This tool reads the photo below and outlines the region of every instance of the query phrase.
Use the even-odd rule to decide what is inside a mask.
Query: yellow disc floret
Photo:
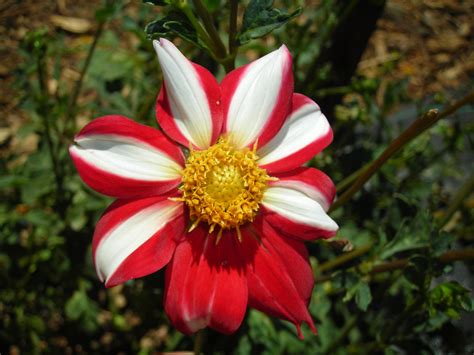
[[[257,165],[256,144],[253,150],[246,148],[241,150],[235,149],[228,139],[221,137],[218,142],[206,150],[196,151],[191,149],[183,174],[181,190],[183,195],[180,200],[184,201],[189,208],[191,219],[193,223],[191,229],[195,228],[201,221],[209,224],[211,233],[216,227],[220,227],[218,239],[223,229],[236,228],[240,239],[240,233],[239,226],[254,219],[268,183],[272,178],[267,175],[266,171]]]

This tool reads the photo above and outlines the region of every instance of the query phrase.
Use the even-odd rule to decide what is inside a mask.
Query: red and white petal
[[[324,174],[316,169],[308,168],[302,168],[293,172],[293,175],[290,173],[277,176],[280,180],[271,183],[265,193],[262,201],[263,209],[262,209],[266,219],[279,230],[286,234],[305,240],[312,240],[320,237],[327,238],[335,235],[338,229],[338,225],[328,216],[326,212],[333,200],[335,191],[334,187],[330,179]]]
[[[238,149],[251,145],[258,139],[258,145],[265,145],[277,133],[291,108],[291,100],[294,85],[293,80],[291,55],[286,47],[282,47],[255,61],[233,71],[226,76],[221,84],[224,113],[224,126],[223,131],[230,134],[231,139]]]
[[[319,203],[326,212],[329,209],[333,202],[336,194],[336,187],[330,178],[324,173],[318,169],[306,167],[300,167],[289,172],[276,174],[272,175],[279,179],[276,181],[271,181],[268,185],[275,187],[284,187],[300,191]]]
[[[236,251],[239,245],[237,239],[228,232],[224,233],[219,243],[215,246],[215,238],[210,236],[203,228],[199,227],[186,236],[185,240],[178,245],[172,261],[166,271],[165,298],[165,310],[171,321],[177,329],[186,334],[190,334],[208,326],[222,333],[229,334],[235,331],[240,325],[246,312],[248,293],[244,264]]]
[[[283,171],[288,171],[297,167],[309,160],[331,143],[333,136],[332,130],[326,118],[316,103],[304,95],[294,93],[292,111],[286,120],[283,126],[277,134],[270,142],[258,149],[259,161],[260,166],[271,173]]]
[[[188,147],[191,142],[197,149],[206,149],[217,140],[221,130],[222,122],[221,90],[217,81],[211,73],[203,67],[190,61],[169,41],[165,39],[152,41],[163,71],[164,85],[158,98],[156,107],[157,119],[161,127],[172,139]]]
[[[160,194],[168,191],[177,186],[181,180],[180,172],[184,165],[184,158],[180,149],[158,130],[139,124],[122,116],[106,116],[96,119],[85,126],[75,138],[76,145],[71,146],[69,151],[80,176],[90,187],[103,194],[120,198],[128,198],[141,197]]]
[[[309,303],[314,282],[313,276],[306,249],[302,242],[278,235],[272,227],[259,217],[251,227],[244,231],[244,239],[243,244],[250,243],[261,243],[254,250],[253,262],[249,267],[247,274],[249,291],[249,305],[270,315],[291,321],[296,325],[299,336],[302,337],[300,327],[303,322],[307,323],[315,334],[316,332],[315,326],[307,308]]]
[[[105,282],[106,287],[111,287],[135,278],[142,277],[157,271],[167,264],[171,258],[178,242],[184,233],[185,225],[184,208],[182,203],[169,200],[167,196],[162,196],[136,200],[119,200],[113,203],[105,212],[96,226],[93,241],[93,258],[96,271],[101,281]]]

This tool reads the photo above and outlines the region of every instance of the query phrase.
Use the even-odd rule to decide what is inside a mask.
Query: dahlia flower
[[[93,258],[98,277],[109,287],[156,272],[166,265],[164,300],[165,311],[176,328],[187,335],[207,326],[226,334],[236,331],[242,321],[248,306],[294,323],[301,337],[300,325],[305,322],[316,332],[308,307],[313,286],[313,277],[304,241],[335,235],[338,226],[326,213],[334,198],[335,188],[330,178],[319,170],[300,166],[332,142],[332,130],[317,104],[303,95],[293,93],[292,57],[285,46],[249,64],[230,72],[219,84],[208,70],[190,61],[169,41],[162,39],[153,44],[163,71],[164,82],[156,106],[157,120],[163,132],[117,115],[101,117],[87,124],[76,137],[70,153],[80,176],[92,189],[116,199],[98,221],[93,238]]]

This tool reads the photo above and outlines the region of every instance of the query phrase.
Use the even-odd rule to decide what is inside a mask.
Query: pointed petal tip
[[[331,226],[332,227],[331,230],[334,234],[335,235],[339,229],[339,225],[331,218],[329,219],[332,221]]]
[[[308,324],[312,333],[317,336],[318,334],[317,328],[316,327],[313,321],[312,322],[312,318],[310,323],[309,321]]]
[[[283,44],[279,47],[279,51],[286,53],[290,53],[289,49],[288,48],[285,44]]]
[[[105,282],[101,281],[104,283],[105,288],[109,289],[110,288],[115,287],[116,285],[109,282],[107,281]]]
[[[285,44],[282,44],[278,50],[279,54],[284,58],[281,60],[288,61],[292,61],[292,57],[291,53],[288,48]]]
[[[295,324],[297,332],[297,335],[300,340],[303,340],[304,338],[304,337],[301,330],[301,325],[299,324]]]
[[[174,44],[168,40],[164,38],[158,38],[160,39],[153,40],[153,46],[157,55],[160,55],[161,52],[166,50],[166,47],[174,47]]]
[[[75,141],[72,145],[68,147],[68,151],[70,156],[73,161],[74,163],[76,159],[80,159],[80,150],[81,148],[77,141]]]
[[[313,320],[311,318],[308,320],[303,321],[306,322],[310,328],[311,332],[316,336],[318,335],[317,329],[314,324]],[[304,336],[301,330],[301,327],[302,323],[300,324],[295,324],[297,332],[297,335],[300,340],[304,340]]]
[[[163,45],[163,40],[164,39],[160,38],[156,40],[153,40],[153,46],[157,55],[159,56],[161,51],[164,50]]]
[[[328,239],[332,238],[336,236],[339,229],[339,226],[328,214],[329,224],[327,227],[325,235],[324,234],[323,239]]]
[[[277,58],[280,60],[285,61],[289,58],[290,59],[292,58],[291,54],[289,50],[285,44],[282,44],[279,48],[267,54],[267,56],[272,56]]]
[[[180,53],[181,55],[181,53],[174,44],[173,42],[165,38],[158,38],[157,40],[153,40],[153,45],[155,49],[156,52],[163,50],[169,52],[173,50],[174,50]]]

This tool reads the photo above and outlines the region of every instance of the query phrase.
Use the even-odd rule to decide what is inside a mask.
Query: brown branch
[[[442,229],[450,220],[453,215],[458,209],[462,203],[470,194],[474,188],[474,175],[471,175],[469,179],[462,185],[456,193],[452,201],[446,211],[443,218],[440,223]]]
[[[444,264],[450,263],[456,261],[466,260],[470,260],[474,259],[474,247],[469,249],[461,250],[455,250],[449,251],[445,253],[438,257],[438,261]],[[380,273],[386,272],[393,271],[405,268],[409,264],[409,259],[401,259],[392,261],[379,264],[375,266],[369,271],[368,275],[374,275]],[[322,275],[314,279],[316,284],[331,280],[332,275]]]
[[[456,111],[463,106],[470,103],[474,103],[474,92],[472,92],[462,99],[456,102],[440,113],[436,110],[430,110],[427,112],[420,118],[415,121],[393,141],[390,144],[379,157],[370,164],[360,175],[350,188],[342,194],[329,210],[331,212],[345,204],[355,193],[359,191],[366,182],[381,168],[384,163],[410,142],[431,127],[438,121],[443,118],[448,116]]]
[[[321,273],[331,270],[350,261],[363,255],[369,251],[374,243],[369,243],[362,246],[353,250],[353,251],[345,253],[339,256],[320,265],[318,269]]]

